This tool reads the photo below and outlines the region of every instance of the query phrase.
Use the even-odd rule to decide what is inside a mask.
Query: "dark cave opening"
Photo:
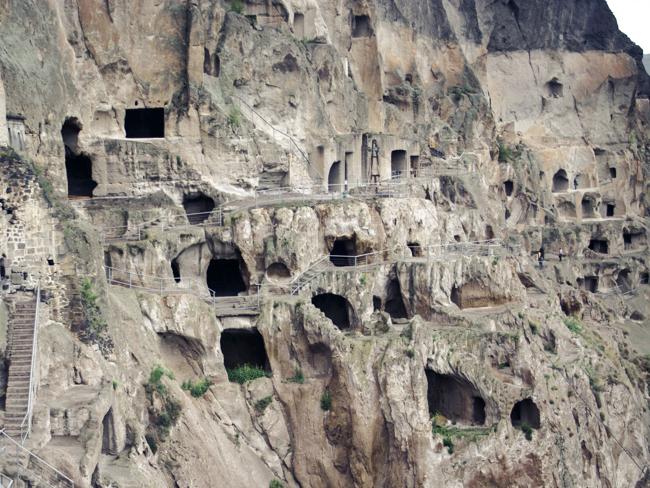
[[[553,179],[552,192],[563,192],[568,190],[569,186],[569,180],[566,172],[564,169],[560,169],[554,174]]]
[[[247,288],[241,268],[240,259],[212,259],[208,267],[206,279],[208,288],[213,296],[221,297],[226,296],[237,296],[240,292],[244,292]]]
[[[255,328],[250,329],[224,329],[221,334],[220,343],[221,351],[224,358],[224,365],[226,369],[235,369],[244,365],[248,365],[262,369],[268,372],[271,371],[269,360],[266,352],[264,340],[260,332]]]
[[[215,203],[213,199],[201,193],[197,195],[186,195],[183,200],[183,206],[187,217],[190,224],[197,225],[203,222],[208,218],[215,207]]]
[[[387,287],[385,306],[385,311],[390,315],[392,319],[401,319],[408,318],[408,316],[401,292],[400,282],[396,279],[392,279],[389,283]]]
[[[173,276],[175,283],[180,283],[181,279],[180,268],[178,262],[176,258],[174,258],[171,262],[171,267]]]
[[[467,425],[483,425],[486,419],[485,402],[476,389],[469,381],[455,375],[441,374],[429,369],[425,369],[427,381],[427,396],[430,415],[441,414],[452,422]]]
[[[352,308],[347,299],[342,296],[330,293],[325,293],[312,297],[312,304],[316,307],[340,329],[349,329],[351,326],[351,320]]]
[[[354,257],[356,254],[356,244],[354,239],[343,238],[339,238],[335,240],[330,253],[330,262],[338,267],[352,266],[356,263]]]
[[[591,239],[588,248],[593,251],[602,254],[607,254],[608,252],[608,242],[607,240],[597,239]]]
[[[504,182],[504,189],[506,196],[511,196],[513,192],[514,186],[513,182],[510,180],[508,180]]]
[[[165,119],[164,108],[160,107],[154,108],[138,108],[126,109],[124,125],[127,138],[164,138]]]
[[[92,160],[88,155],[79,151],[78,140],[78,136],[81,130],[81,124],[77,118],[72,117],[66,119],[61,130],[61,135],[63,140],[65,152],[65,162],[68,192],[68,197],[92,197],[94,188],[98,185],[92,178]]]
[[[516,402],[512,409],[510,414],[511,422],[514,427],[520,427],[523,425],[527,425],[535,429],[541,428],[540,413],[538,408],[531,398],[526,398],[526,399]]]

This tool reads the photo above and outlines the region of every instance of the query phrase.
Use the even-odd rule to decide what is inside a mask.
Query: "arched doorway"
[[[237,296],[238,294],[247,290],[246,284],[240,263],[240,259],[212,259],[209,264],[206,277],[207,285],[210,291],[211,295],[218,297],[229,296]]]
[[[344,181],[343,176],[343,170],[342,165],[340,161],[335,161],[330,168],[328,176],[328,192],[339,192],[343,190],[343,185]]]
[[[79,151],[78,136],[82,128],[81,124],[77,118],[72,117],[66,119],[61,130],[61,134],[64,145],[65,153],[65,163],[69,198],[91,197],[97,184],[92,178],[93,169],[91,157]]]
[[[567,191],[569,188],[569,180],[566,171],[563,169],[558,170],[553,177],[552,192],[554,193]]]
[[[312,298],[312,304],[324,313],[326,317],[330,319],[339,329],[350,329],[352,321],[352,307],[348,300],[342,296],[330,293],[325,293],[323,294],[317,295]]]

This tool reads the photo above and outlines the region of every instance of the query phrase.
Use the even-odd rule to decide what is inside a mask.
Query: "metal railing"
[[[15,457],[14,462],[17,469],[21,468],[28,471],[45,482],[50,486],[54,478],[58,484],[71,488],[74,488],[74,482],[70,478],[43,459],[24,447],[21,443],[12,438],[2,430],[0,430],[0,440],[11,448],[15,448]],[[23,464],[22,458],[26,457],[26,463]]]
[[[233,94],[233,96],[240,104],[239,108],[249,112],[249,116],[246,116],[256,128],[257,126],[254,121],[257,117],[268,130],[262,130],[265,134],[269,135],[277,142],[279,142],[278,135],[284,137],[287,142],[288,140],[288,149],[298,156],[301,159],[305,161],[308,171],[316,181],[323,181],[323,176],[315,166],[311,162],[305,151],[300,146],[291,135],[277,128],[267,120],[262,115],[243,99],[237,95]]]
[[[0,474],[0,488],[10,488],[12,487],[14,482],[12,479],[1,473]]]
[[[296,295],[315,280],[322,273],[339,269],[347,269],[389,264],[404,260],[417,260],[448,259],[454,256],[461,256],[465,257],[472,256],[497,257],[515,255],[519,252],[519,247],[514,245],[507,245],[499,240],[474,241],[425,246],[413,245],[399,245],[389,249],[357,255],[330,255],[321,257],[306,270],[290,282],[291,295]]]
[[[260,309],[262,294],[262,287],[256,283],[249,286],[254,292],[247,295],[229,296],[218,296],[216,292],[195,279],[183,279],[169,278],[146,274],[104,266],[108,284],[115,285],[161,295],[188,294],[194,295],[212,305],[214,311],[220,313],[228,311],[256,311]]]
[[[41,291],[40,282],[37,284],[36,295],[35,312],[33,334],[29,384],[27,411],[20,426],[21,438],[21,442],[24,444],[31,432],[34,400],[36,394],[37,382],[35,379],[36,366],[38,355],[38,335],[39,313]]]

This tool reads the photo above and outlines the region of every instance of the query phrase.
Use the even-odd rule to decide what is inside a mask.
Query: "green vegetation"
[[[85,343],[94,344],[98,346],[105,356],[112,351],[114,343],[108,334],[108,327],[98,303],[99,296],[95,291],[92,281],[88,278],[84,278],[81,283],[80,288],[80,297],[84,319],[82,328],[79,332],[80,339]]]
[[[233,369],[227,369],[227,373],[229,381],[241,384],[245,384],[246,383],[262,377],[269,377],[270,375],[264,370],[258,367],[247,364],[241,366]]]
[[[271,396],[267,396],[257,401],[254,406],[255,410],[260,413],[263,413],[268,406],[272,403],[273,397]]]
[[[325,391],[322,395],[320,401],[320,406],[323,411],[330,411],[332,405],[332,401],[331,394],[329,390],[325,390]]]
[[[296,368],[294,374],[295,375],[287,380],[287,381],[293,383],[303,384],[305,380],[304,375],[301,369],[300,368]]]
[[[474,95],[477,92],[468,85],[463,85],[461,86],[453,86],[449,88],[448,93],[458,99],[462,98],[464,96]]]
[[[582,325],[579,320],[572,316],[571,317],[567,317],[564,319],[564,323],[567,328],[573,333],[576,334],[580,334],[582,331]]]
[[[528,441],[532,440],[533,429],[528,423],[524,422],[518,428],[524,433],[525,437]]]
[[[271,481],[269,485],[269,488],[284,488],[284,485],[278,480],[275,479]]]
[[[243,0],[231,0],[230,5],[230,11],[241,15],[243,13],[244,9],[244,5],[242,1]]]
[[[454,440],[464,440],[468,442],[478,442],[483,437],[487,436],[496,429],[492,428],[480,427],[465,427],[447,426],[448,419],[439,413],[434,413],[432,417],[432,434],[441,436],[443,440],[443,444],[447,449],[449,454],[453,454],[455,449]]]
[[[117,390],[118,386],[119,386],[119,382],[116,380],[112,380],[112,384],[113,390]]]
[[[507,145],[501,141],[498,141],[498,161],[501,163],[505,163],[512,162],[520,158],[522,154],[522,150],[520,146],[511,147]]]
[[[194,384],[192,380],[188,380],[182,383],[182,389],[190,392],[193,397],[198,398],[202,397],[208,390],[213,383],[207,378],[203,378],[205,379],[200,380],[195,383]]]
[[[448,448],[447,449],[449,454],[453,454],[454,452],[454,447],[453,440],[449,437],[443,437],[443,445]]]
[[[149,405],[148,409],[149,417],[149,424],[145,437],[150,447],[155,454],[160,443],[165,441],[169,434],[170,429],[176,424],[180,416],[182,408],[179,402],[169,394],[167,387],[162,382],[164,377],[174,379],[173,373],[164,367],[157,365],[151,371],[148,382],[145,385],[145,390]]]
[[[241,114],[240,110],[236,107],[232,107],[228,115],[227,122],[228,124],[233,130],[241,125]]]

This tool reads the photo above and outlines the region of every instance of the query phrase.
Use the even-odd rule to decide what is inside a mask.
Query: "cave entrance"
[[[408,242],[407,245],[411,253],[412,258],[413,257],[422,257],[423,253],[423,249],[422,248],[418,242]]]
[[[305,37],[305,21],[303,13],[295,12],[294,15],[293,26],[295,38],[296,37],[301,40]]]
[[[407,158],[407,154],[405,150],[396,150],[391,152],[391,177],[397,179],[408,176]]]
[[[340,330],[349,329],[351,325],[352,306],[347,299],[339,295],[328,293],[312,296],[312,304],[324,313],[326,317],[330,319]]]
[[[224,329],[221,334],[220,343],[221,351],[223,355],[225,368],[229,370],[235,369],[245,365],[256,367],[271,373],[269,360],[266,352],[264,340],[262,336],[256,328],[249,329]]]
[[[583,289],[584,289],[590,292],[595,293],[599,290],[598,289],[599,280],[597,276],[585,276],[583,279],[582,283]]]
[[[609,204],[606,204],[606,217],[614,217],[615,215],[615,211],[616,207],[615,204],[611,203],[607,203]]]
[[[204,65],[203,70],[205,74],[216,77],[219,77],[220,73],[220,58],[216,52],[211,55],[210,51],[206,48],[204,48]]]
[[[396,279],[391,279],[387,287],[385,306],[385,311],[390,315],[392,319],[403,319],[408,318],[408,316],[401,292],[400,282]]]
[[[514,186],[513,182],[510,180],[508,180],[504,182],[504,189],[506,196],[511,196],[513,192]]]
[[[290,281],[291,277],[290,269],[283,263],[277,262],[272,264],[268,267],[266,271],[266,275],[270,282],[283,283]]]
[[[356,246],[355,239],[339,238],[335,240],[330,253],[330,262],[338,267],[355,266]]]
[[[559,79],[555,77],[548,81],[545,85],[546,92],[548,97],[553,98],[559,98],[563,97],[563,84],[558,80]]]
[[[180,268],[176,257],[171,262],[171,267],[173,276],[175,283],[180,283],[181,279]]]
[[[241,267],[240,259],[212,259],[208,267],[206,281],[211,294],[218,297],[223,296],[236,296],[247,289]]]
[[[640,273],[640,284],[645,285],[646,285],[650,284],[650,273],[648,272],[644,272]]]
[[[427,396],[430,415],[441,414],[452,422],[467,425],[484,425],[486,419],[485,402],[475,387],[468,381],[463,378],[453,375],[441,374],[429,369],[425,369],[427,381]]]
[[[164,132],[165,120],[164,108],[160,107],[154,108],[136,108],[126,109],[124,125],[127,138],[165,138]]]
[[[328,192],[338,192],[343,190],[343,175],[342,166],[340,161],[335,161],[331,166],[329,171],[328,178]]]
[[[595,252],[603,254],[607,254],[608,252],[608,242],[607,240],[595,239],[591,239],[589,243],[589,249]]]
[[[624,292],[629,292],[632,288],[631,278],[631,274],[629,269],[622,269],[618,274],[616,280],[616,285]]]
[[[72,117],[65,120],[61,130],[61,135],[63,140],[65,153],[65,162],[68,192],[68,197],[72,198],[87,197],[92,197],[94,188],[98,185],[92,178],[92,160],[88,155],[80,152],[78,144],[78,136],[81,130],[81,124],[77,118]]]
[[[609,170],[609,174],[611,179],[616,179],[617,175],[617,171],[616,167],[610,167]]]
[[[569,187],[569,180],[566,171],[563,169],[558,170],[553,177],[552,192],[554,193],[567,191]]]
[[[352,19],[352,37],[354,38],[369,37],[373,35],[373,31],[370,19],[368,15],[355,15]]]
[[[215,203],[213,199],[203,194],[197,195],[186,195],[183,200],[183,206],[190,225],[197,225],[202,223],[208,218],[215,207]]]
[[[511,422],[514,427],[521,427],[525,425],[538,430],[541,426],[540,415],[539,409],[532,399],[526,397],[526,399],[516,402],[512,409],[510,414]]]
[[[595,218],[596,214],[595,213],[595,203],[592,198],[588,196],[584,196],[581,203],[582,215],[583,218]]]
[[[118,455],[115,434],[114,418],[112,408],[110,408],[102,420],[102,445],[101,454]]]
[[[624,250],[629,250],[636,249],[642,246],[645,236],[644,232],[634,231],[624,231],[623,235],[624,245]]]

